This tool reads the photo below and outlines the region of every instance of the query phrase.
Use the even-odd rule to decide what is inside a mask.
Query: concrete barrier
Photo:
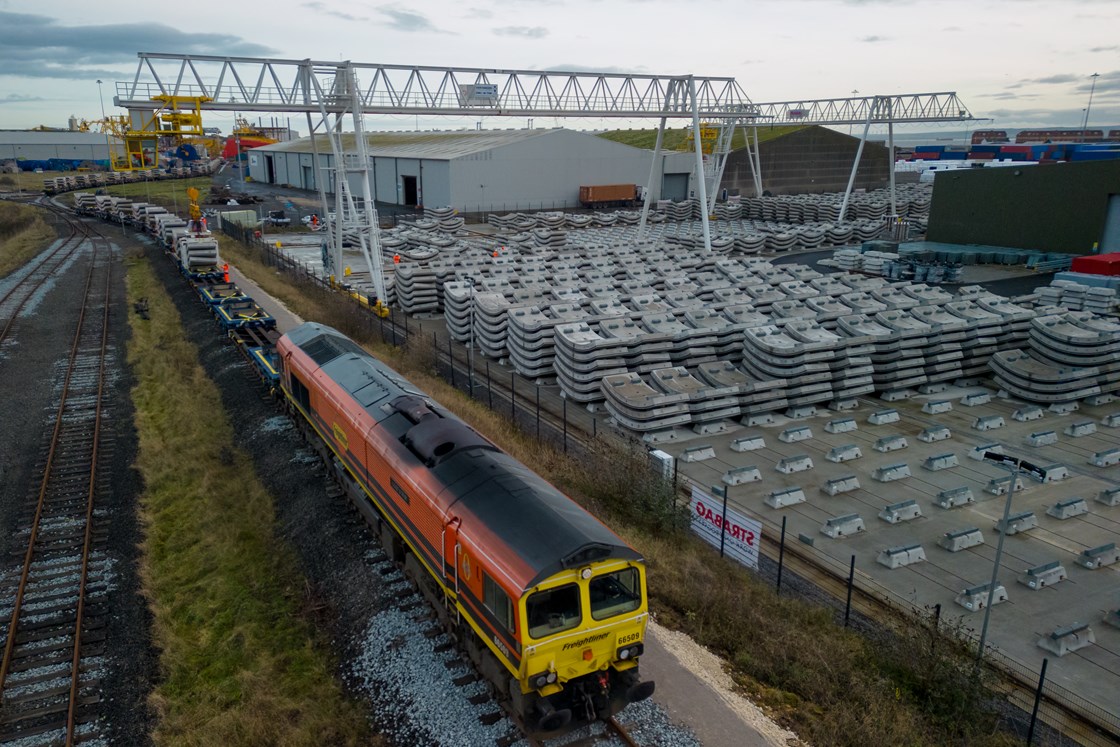
[[[812,437],[812,429],[808,426],[799,426],[782,431],[779,435],[779,440],[785,443],[793,443],[811,439]]]
[[[1033,432],[1025,438],[1025,443],[1029,446],[1036,447],[1041,447],[1055,444],[1059,441],[1056,431],[1050,430],[1046,431]]]
[[[922,465],[925,469],[932,471],[939,471],[954,468],[959,466],[959,462],[955,453],[942,453],[944,454],[934,455],[927,458]]]
[[[801,419],[816,416],[817,410],[815,405],[803,405],[801,406],[791,407],[786,410],[785,416],[792,419]]]
[[[821,533],[834,539],[852,535],[861,532],[865,530],[864,521],[858,514],[849,514],[828,519],[825,524],[821,527]]]
[[[1116,413],[1110,413],[1102,417],[1101,424],[1107,427],[1114,428],[1120,428],[1120,412]]]
[[[679,455],[678,459],[683,462],[699,462],[714,458],[715,456],[714,448],[710,445],[699,445],[687,448]]]
[[[880,467],[875,469],[872,474],[872,478],[880,482],[889,482],[904,479],[911,477],[911,472],[907,463],[898,463]]]
[[[952,436],[951,430],[945,426],[933,426],[925,429],[920,432],[917,437],[921,442],[930,443],[950,439]]]
[[[913,396],[913,392],[907,389],[884,390],[880,395],[880,399],[886,402],[893,402],[905,400]]]
[[[731,441],[730,448],[736,452],[744,452],[762,449],[766,447],[764,437],[760,435],[751,435],[736,438]]]
[[[957,552],[984,544],[983,534],[979,528],[968,528],[949,532],[942,535],[938,542],[939,546],[951,552]]]
[[[857,490],[861,487],[858,479],[856,475],[846,475],[830,479],[821,486],[821,490],[828,495],[832,496]]]
[[[877,562],[890,569],[896,569],[926,560],[926,555],[920,543],[911,545],[888,548],[881,551],[877,557]]]
[[[1037,646],[1060,657],[1084,648],[1095,643],[1095,636],[1089,625],[1084,623],[1073,623],[1073,624],[1056,629],[1049,634],[1038,638]]]
[[[1012,535],[1028,531],[1038,526],[1037,518],[1033,512],[1029,511],[1025,511],[1009,515],[1006,520],[1001,518],[995,525],[995,529],[1007,535]]]
[[[784,474],[790,474],[810,470],[814,467],[812,460],[808,455],[802,454],[783,458],[776,464],[775,469]]]
[[[1018,581],[1032,590],[1039,590],[1066,580],[1067,574],[1060,561],[1053,561],[1028,569],[1018,577]]]
[[[733,468],[724,473],[721,479],[726,485],[735,486],[747,483],[761,481],[762,477],[761,473],[758,467],[753,465]]]
[[[1043,467],[1044,474],[1043,483],[1050,483],[1068,479],[1070,475],[1068,467],[1062,464],[1051,464]]]
[[[960,399],[960,403],[965,406],[972,407],[987,404],[991,402],[991,394],[986,391],[982,392],[977,392],[966,394]]]
[[[957,604],[972,612],[980,611],[989,604],[994,605],[1007,601],[1008,597],[1005,587],[997,582],[989,594],[989,583],[963,589],[954,600]]]
[[[847,444],[831,448],[824,457],[829,461],[836,463],[840,463],[857,459],[862,458],[862,452],[858,445],[852,444]]]
[[[1095,570],[1105,566],[1112,565],[1120,561],[1120,552],[1114,542],[1102,545],[1094,548],[1087,548],[1080,553],[1076,560],[1079,565],[1091,570]]]
[[[1079,404],[1076,402],[1065,402],[1063,403],[1053,403],[1047,408],[1050,412],[1061,415],[1071,413],[1079,410]]]
[[[992,477],[985,489],[985,492],[998,496],[1003,495],[1007,492],[1010,485],[1011,476]],[[1021,477],[1015,476],[1015,491],[1023,490],[1025,487]]]
[[[908,448],[908,440],[903,436],[899,435],[883,436],[877,440],[873,447],[877,451],[885,453]]]
[[[1120,628],[1120,609],[1115,609],[1107,612],[1103,619],[1106,624],[1116,628]]]
[[[1097,432],[1096,423],[1092,421],[1080,421],[1071,424],[1064,429],[1064,433],[1069,436],[1077,438],[1092,435]]]
[[[1120,448],[1115,448],[1093,453],[1095,454],[1088,460],[1091,465],[1099,467],[1111,467],[1120,464]]]
[[[1116,401],[1117,397],[1113,392],[1105,392],[1103,393],[1095,394],[1085,398],[1085,403],[1089,406],[1101,406],[1109,404]]]
[[[975,502],[974,496],[970,487],[966,486],[956,488],[943,490],[939,492],[934,500],[935,504],[944,509],[949,509]]]
[[[763,501],[772,508],[778,509],[806,502],[806,497],[802,488],[798,487],[791,487],[785,489],[777,490],[770,492]]]
[[[1100,503],[1107,506],[1114,507],[1120,504],[1120,486],[1103,489],[1095,498],[1096,502]]]
[[[886,506],[878,514],[879,518],[891,524],[895,524],[923,517],[921,511],[916,499],[909,500],[900,502]]]
[[[842,418],[828,421],[824,426],[824,430],[829,433],[836,434],[854,431],[858,429],[857,421],[853,418]]]
[[[952,402],[948,400],[939,400],[935,401],[928,401],[923,405],[922,410],[923,413],[936,415],[946,413],[952,411]]]
[[[1087,502],[1084,497],[1074,497],[1060,501],[1049,507],[1046,512],[1047,515],[1060,520],[1065,520],[1089,513]]]
[[[900,422],[900,416],[896,409],[890,409],[875,411],[868,416],[868,422],[873,425],[882,425]]]
[[[1020,422],[1026,422],[1044,418],[1044,410],[1040,407],[1036,405],[1032,405],[1016,409],[1012,414],[1013,419]]]
[[[775,416],[771,413],[760,413],[750,415],[746,420],[745,424],[751,426],[772,425],[775,421]]]
[[[1005,427],[1005,421],[1003,417],[999,415],[991,415],[989,416],[982,416],[975,419],[972,427],[977,430],[982,431],[988,431]]]

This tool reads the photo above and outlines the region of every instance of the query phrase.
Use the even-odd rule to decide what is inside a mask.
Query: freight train
[[[410,572],[466,646],[474,662],[530,732],[549,733],[610,715],[653,694],[654,682],[640,680],[638,667],[648,618],[645,570],[641,557],[605,526],[564,495],[334,329],[307,322],[282,336],[276,346],[281,389],[291,409],[299,415],[367,518],[378,529],[384,549]]]
[[[228,280],[207,230],[157,207],[109,196],[80,193],[73,197],[78,212],[146,230],[161,244],[260,376],[275,390],[377,533],[387,554],[417,581],[443,622],[462,643],[478,669],[529,733],[547,735],[611,716],[630,703],[651,697],[655,686],[638,674],[648,619],[645,563],[639,554],[585,510],[339,332],[321,324],[305,323],[276,339],[275,322]]]

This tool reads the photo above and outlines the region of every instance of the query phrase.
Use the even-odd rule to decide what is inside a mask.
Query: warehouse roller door
[[[1120,194],[1110,194],[1099,250],[1099,254],[1120,252]]]
[[[673,174],[667,173],[663,177],[663,181],[661,195],[661,199],[678,201],[687,199],[688,193],[689,173],[677,173]]]

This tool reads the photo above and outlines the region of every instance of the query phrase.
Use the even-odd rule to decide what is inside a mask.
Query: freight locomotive
[[[544,734],[612,715],[626,705],[651,696],[655,683],[641,680],[638,670],[648,616],[644,564],[639,554],[579,506],[333,328],[307,322],[282,336],[276,345],[281,390],[368,519],[378,530],[387,553],[410,571],[466,647],[478,667],[530,731]]]

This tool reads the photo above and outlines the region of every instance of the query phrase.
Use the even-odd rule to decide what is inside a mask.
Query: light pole
[[[1009,476],[1009,484],[1002,519],[997,528],[999,535],[991,578],[987,591],[987,597],[979,644],[977,662],[982,661],[986,643],[991,611],[1004,543],[1016,482],[1022,470],[1037,476],[1045,477],[1045,471],[1039,467],[1017,458],[991,451],[986,451],[983,456],[984,460],[1008,470]]]
[[[100,107],[102,116],[101,127],[106,136],[107,154],[110,170],[112,169],[113,158],[108,125],[103,101],[102,86],[103,80],[97,79]]]
[[[1099,77],[1099,73],[1095,73],[1089,76],[1092,80],[1090,94],[1085,112],[1082,130],[1087,129],[1089,117],[1095,86],[1096,79]],[[1084,141],[1086,135],[1083,131],[1082,140]]]

